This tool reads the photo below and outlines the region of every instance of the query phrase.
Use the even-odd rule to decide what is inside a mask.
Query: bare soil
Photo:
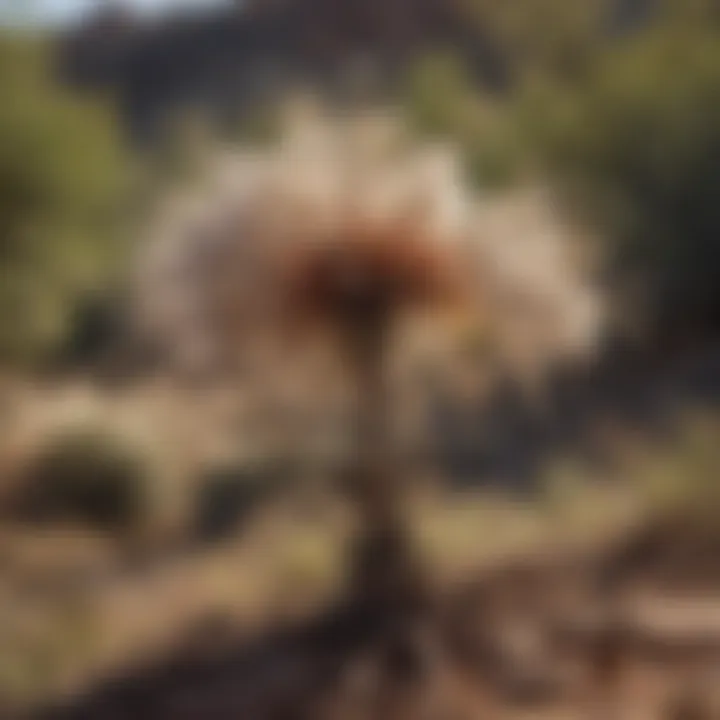
[[[720,541],[686,524],[667,521],[653,524],[601,552],[529,557],[501,564],[462,587],[440,593],[421,626],[426,635],[409,648],[401,612],[394,616],[390,628],[358,603],[336,603],[311,617],[249,637],[218,624],[179,641],[165,657],[98,684],[60,708],[44,709],[33,716],[44,720],[199,719],[315,720],[389,718],[720,718],[717,683],[720,673],[720,579],[713,561],[720,556]]]

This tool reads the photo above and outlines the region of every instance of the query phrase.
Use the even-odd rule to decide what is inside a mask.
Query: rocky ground
[[[503,561],[481,573],[472,583],[442,593],[427,623],[442,641],[429,651],[430,665],[418,671],[400,649],[387,654],[390,633],[380,631],[356,608],[341,610],[338,605],[252,638],[212,626],[179,643],[167,657],[100,684],[67,707],[37,715],[42,718],[218,718],[508,718],[719,718],[717,681],[720,670],[720,578],[714,560],[719,549],[716,537],[671,521],[640,529],[600,551],[532,556]]]

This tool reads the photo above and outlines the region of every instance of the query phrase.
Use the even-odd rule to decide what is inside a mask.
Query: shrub
[[[147,510],[147,474],[145,465],[140,456],[114,437],[95,430],[75,430],[60,435],[50,440],[31,464],[18,498],[18,508],[22,516],[35,521],[63,521],[87,523],[98,528],[110,530],[127,530],[137,526]]]
[[[126,177],[126,161],[111,108],[103,103],[76,95],[53,79],[49,49],[40,41],[7,31],[0,33],[0,171],[0,357],[3,362],[35,362],[50,358],[70,330],[76,305],[90,291],[103,287],[112,275],[121,251],[118,230]]]
[[[520,82],[528,76],[540,74],[563,78],[579,76],[591,61],[603,36],[604,22],[608,4],[597,0],[586,0],[570,3],[565,0],[518,0],[512,3],[504,3],[493,0],[465,0],[471,12],[470,19],[480,36],[491,49],[496,63],[501,69],[506,82]]]
[[[717,329],[720,318],[720,208],[716,197],[720,179],[720,50],[714,30],[660,28],[611,51],[596,65],[586,84],[561,106],[546,99],[545,106],[551,106],[540,134],[554,171],[590,220],[602,230],[609,243],[606,251],[608,276],[626,299],[633,297],[633,305],[625,304],[623,310],[641,310],[636,319],[660,334],[682,327],[700,330]]]
[[[424,57],[410,70],[404,94],[404,108],[409,125],[423,136],[450,138],[461,147],[468,176],[476,184],[491,187],[507,185],[516,178],[521,164],[522,144],[512,112],[505,106],[489,96],[481,94],[467,68],[460,59],[448,53]]]

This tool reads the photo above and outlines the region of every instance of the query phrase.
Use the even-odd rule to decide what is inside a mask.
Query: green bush
[[[431,135],[451,135],[464,134],[467,130],[475,94],[471,79],[466,68],[458,57],[447,53],[424,57],[410,70],[405,91],[406,105],[413,125],[423,133]]]
[[[534,131],[555,173],[569,191],[574,202],[600,229],[607,240],[608,276],[622,292],[629,291],[641,319],[660,334],[682,327],[701,331],[717,327],[720,317],[720,205],[716,199],[720,180],[720,42],[715,30],[683,26],[676,28],[659,28],[608,52],[592,71],[587,83],[570,96],[546,97]]]
[[[136,527],[144,517],[148,506],[147,469],[140,455],[112,436],[96,430],[77,430],[64,433],[50,440],[31,464],[20,490],[17,502],[19,514],[29,520],[57,522],[77,522],[108,530],[128,530]]]
[[[470,11],[469,20],[475,28],[478,39],[490,47],[507,83],[512,84],[522,82],[530,76],[544,75],[560,78],[577,78],[583,73],[601,44],[608,4],[600,0],[583,0],[577,3],[564,0],[516,0],[512,2],[498,2],[494,0],[465,0]]]
[[[403,105],[408,125],[422,136],[449,139],[457,143],[463,154],[465,168],[469,179],[475,184],[487,187],[501,187],[513,182],[520,171],[524,148],[517,131],[519,127],[507,105],[480,91],[463,62],[453,54],[443,53],[422,58],[409,72],[403,95]]]
[[[480,27],[487,28],[512,76],[503,96],[490,97],[473,78],[460,58],[450,55],[429,57],[415,66],[407,84],[405,106],[412,125],[424,133],[450,137],[460,143],[471,179],[486,187],[537,178],[549,179],[567,192],[569,209],[600,232],[600,256],[605,259],[605,277],[619,303],[618,317],[658,339],[675,339],[676,334],[715,332],[720,325],[720,208],[716,198],[720,181],[720,20],[716,4],[706,0],[661,0],[638,28],[631,23],[619,37],[607,36],[607,8],[595,2],[571,4],[558,0],[524,0],[520,3],[495,3],[485,0],[470,2]]]
[[[61,345],[69,331],[76,305],[89,292],[102,287],[108,282],[122,252],[119,230],[127,167],[111,108],[107,104],[77,96],[54,79],[50,51],[44,42],[7,31],[0,33],[0,220],[0,361],[29,362],[45,359]]]

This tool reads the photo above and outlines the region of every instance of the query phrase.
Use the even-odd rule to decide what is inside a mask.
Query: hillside
[[[376,90],[390,90],[410,64],[427,53],[448,48],[467,63],[478,82],[498,91],[508,87],[513,78],[514,48],[495,28],[497,9],[483,10],[464,0],[392,0],[388,2],[367,2],[363,0],[274,0],[227,8],[189,17],[177,16],[153,23],[143,23],[116,9],[105,9],[60,40],[62,63],[66,77],[78,84],[113,88],[118,94],[129,128],[138,137],[149,137],[179,108],[207,108],[222,119],[232,119],[257,102],[296,85],[310,85],[334,92],[347,92],[360,71]],[[647,17],[649,0],[604,0],[598,16],[602,33],[630,29]],[[554,12],[566,13],[561,5]]]

